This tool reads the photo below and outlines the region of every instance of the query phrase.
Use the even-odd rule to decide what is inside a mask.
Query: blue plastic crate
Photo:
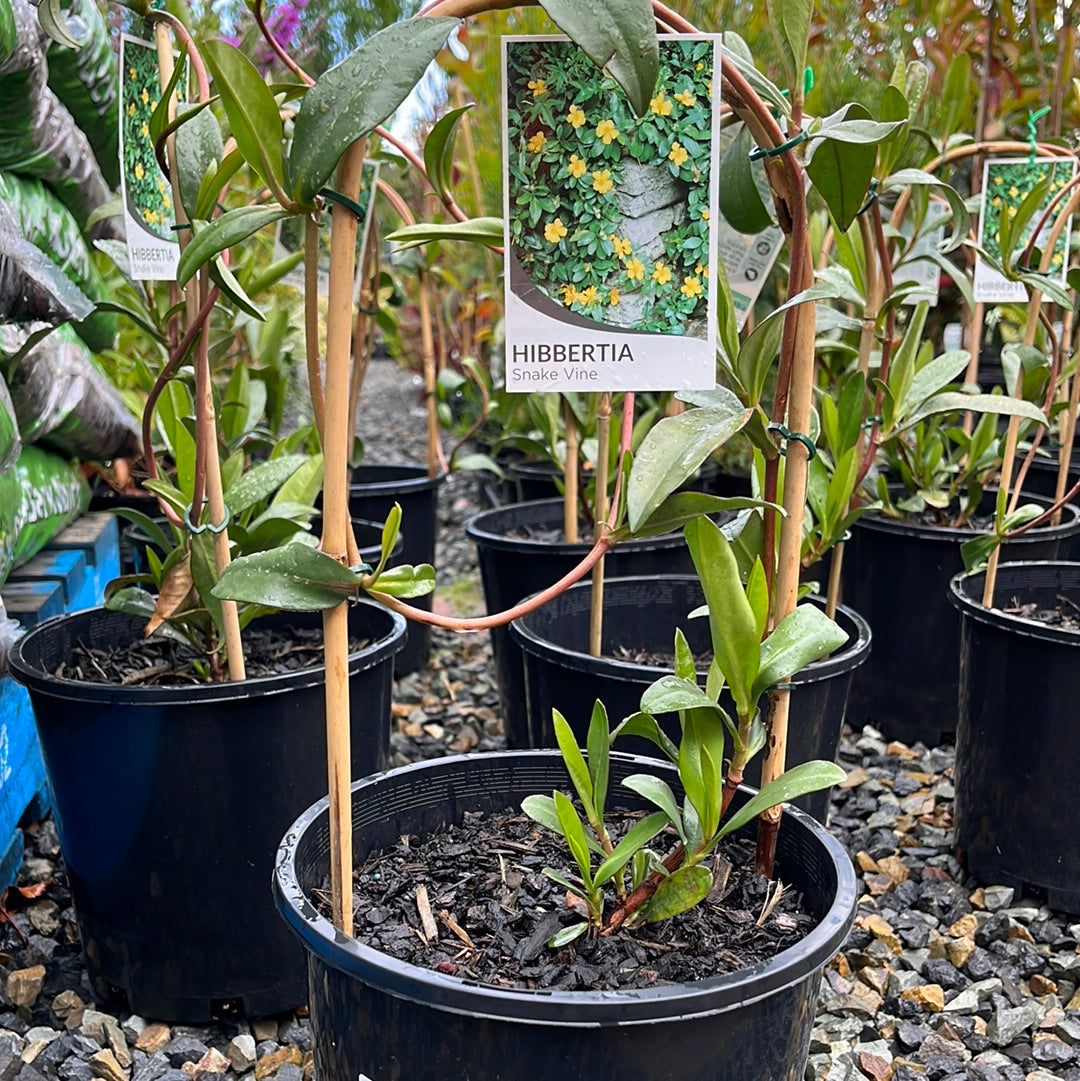
[[[29,628],[53,616],[101,604],[106,583],[119,574],[119,535],[116,518],[104,512],[85,515],[63,532],[35,558],[13,572],[0,592],[8,615]],[[23,818],[39,819],[47,812],[51,803],[29,697],[25,689],[9,677],[0,680],[0,890],[14,881],[23,859],[23,835],[18,826]]]

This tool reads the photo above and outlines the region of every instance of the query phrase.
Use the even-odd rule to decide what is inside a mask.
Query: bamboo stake
[[[565,433],[564,498],[564,537],[567,543],[577,543],[579,538],[578,524],[578,435],[575,416],[569,402],[564,398],[562,402]]]
[[[595,520],[594,541],[599,539],[608,515],[609,508],[607,496],[611,409],[612,397],[611,392],[603,392],[599,399],[597,422],[597,439],[598,445],[595,477],[596,483],[594,504],[595,508],[594,516]],[[604,588],[604,561],[602,558],[593,569],[590,617],[589,648],[591,656],[601,656],[602,643]]]
[[[318,226],[310,214],[305,221],[304,276],[305,287],[304,306],[305,355],[314,421],[321,446],[323,441],[325,424],[325,396],[323,387],[319,343],[318,275]]]
[[[345,562],[349,518],[348,503],[348,447],[352,426],[348,414],[352,317],[352,289],[354,280],[358,221],[352,214],[337,209],[332,215],[326,363],[326,414],[325,418],[322,552]],[[344,603],[324,612],[326,742],[328,761],[332,911],[335,926],[349,936],[353,932],[350,710],[348,679],[348,606]],[[336,173],[336,189],[349,199],[358,200],[365,145],[363,138],[346,149]]]
[[[1055,502],[1061,502],[1068,487],[1068,475],[1075,438],[1078,408],[1080,404],[1080,375],[1074,373],[1070,383],[1067,407],[1059,424],[1059,466],[1055,489]],[[1068,311],[1066,315],[1065,330],[1062,343],[1062,366],[1071,357],[1073,332],[1072,312]],[[1054,524],[1059,524],[1062,512],[1058,511],[1052,520]]]
[[[427,433],[428,475],[433,478],[438,475],[440,441],[436,394],[437,364],[434,338],[431,324],[432,319],[429,274],[421,269],[418,284],[419,316],[421,326]]]

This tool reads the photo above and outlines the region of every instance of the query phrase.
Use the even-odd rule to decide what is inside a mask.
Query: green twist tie
[[[803,90],[804,96],[810,93],[815,85],[814,73],[812,65],[804,68],[803,79]]]
[[[1030,152],[1029,161],[1029,167],[1034,165],[1037,153],[1037,141],[1036,124],[1042,117],[1051,111],[1050,106],[1045,106],[1038,110],[1029,113],[1027,124],[1029,133]]]
[[[784,425],[777,423],[772,423],[767,426],[768,431],[776,431],[784,441],[796,441],[802,443],[807,450],[808,460],[813,460],[817,454],[817,449],[812,439],[804,433],[792,432]],[[780,447],[780,454],[786,454],[786,448]]]
[[[183,522],[185,526],[192,535],[198,535],[208,531],[215,535],[223,533],[230,522],[231,515],[228,507],[226,505],[222,522],[216,526],[210,523],[197,526],[192,522],[191,517],[192,506],[190,504],[183,514]],[[205,497],[202,502],[206,505],[208,501]]]
[[[170,227],[171,231],[178,232],[184,230],[191,230],[191,225],[188,223],[180,223],[178,224],[174,224]]]
[[[876,415],[871,415],[863,422],[862,427],[865,430],[869,430],[873,428],[875,424],[884,424],[883,417]]]
[[[366,216],[366,212],[357,202],[338,192],[328,188],[324,188],[319,191],[319,195],[351,211],[358,221],[363,222]]]
[[[869,210],[878,199],[878,182],[877,178],[873,178],[870,185],[867,198],[861,208],[857,211],[856,216],[861,216]]]
[[[370,575],[374,573],[374,568],[365,562],[351,567],[348,569],[354,573],[359,575],[363,574]]]
[[[808,140],[810,136],[806,130],[802,130],[797,135],[776,147],[768,148],[756,148],[750,152],[749,157],[751,161],[756,161],[766,157],[776,157]]]

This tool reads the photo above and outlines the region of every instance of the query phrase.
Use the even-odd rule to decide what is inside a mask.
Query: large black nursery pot
[[[96,996],[107,1002],[123,991],[133,1012],[156,1019],[202,1023],[222,1014],[272,1015],[299,1005],[306,995],[303,952],[277,917],[268,885],[280,834],[299,811],[326,792],[323,666],[271,677],[184,687],[120,686],[62,680],[51,674],[78,641],[111,646],[141,637],[144,620],[97,608],[49,620],[18,640],[11,653],[11,673],[29,688],[89,975]],[[370,774],[385,767],[388,753],[393,656],[404,642],[404,619],[371,601],[350,606],[350,633],[369,642],[350,656],[353,774]],[[321,616],[289,613],[265,618],[280,627],[316,627]]]
[[[1073,786],[1076,763],[1080,761],[1080,731],[1075,723],[1077,694],[1080,689],[1080,631],[1047,625],[1008,610],[1033,602],[1044,608],[1080,605],[1080,562],[1013,562],[999,564],[993,610],[981,606],[985,573],[956,575],[950,584],[950,598],[961,618],[959,714],[956,747],[954,822],[957,852],[970,873],[987,883],[1039,888],[1052,908],[1080,914],[1080,809]]]
[[[403,542],[401,562],[407,564],[435,563],[438,490],[446,475],[430,477],[425,466],[416,464],[383,465],[362,464],[352,470],[349,500],[350,514],[355,518],[384,522],[396,502],[401,505]],[[431,645],[431,627],[411,622],[407,628],[406,643],[395,660],[395,672],[400,676],[420,670],[427,664]],[[433,593],[408,603],[431,612]]]
[[[633,577],[605,581],[602,655],[594,658],[588,650],[592,582],[578,583],[543,607],[513,622],[510,633],[523,651],[529,735],[533,747],[555,747],[552,710],[559,709],[584,746],[594,700],[603,701],[611,726],[638,710],[642,691],[672,668],[618,657],[620,652],[672,655],[675,629],[681,627],[695,656],[711,650],[707,619],[687,619],[689,612],[705,603],[700,581],[692,575],[672,575],[661,578]],[[840,606],[835,619],[848,635],[848,643],[833,655],[808,666],[792,680],[787,763],[791,765],[814,759],[835,760],[853,671],[870,655],[871,627],[854,610]],[[822,823],[828,816],[830,789],[802,796],[794,803]],[[617,750],[657,756],[663,753],[641,737],[629,737],[616,743]],[[658,717],[667,734],[677,742],[680,734],[677,714]],[[760,784],[761,756],[754,756],[745,778],[750,785]],[[734,717],[734,706],[725,690],[721,703]],[[698,680],[704,684],[707,669],[701,669]]]
[[[593,546],[590,539],[571,544],[561,540],[563,527],[563,503],[558,498],[514,505],[480,513],[468,521],[465,532],[476,545],[487,611],[493,613],[509,609],[521,600],[552,585],[577,565]],[[652,538],[627,540],[614,547],[605,557],[605,576],[658,575],[693,572],[693,563],[681,532]],[[533,746],[529,733],[521,652],[504,625],[491,630],[497,680],[508,746],[515,749]]]
[[[843,564],[843,599],[863,615],[874,629],[873,658],[854,675],[848,716],[857,728],[868,721],[881,729],[887,738],[933,746],[953,740],[956,724],[960,631],[959,618],[948,602],[949,580],[964,569],[960,545],[975,535],[970,529],[938,528],[872,514],[864,516],[853,525]],[[1080,510],[1067,505],[1061,525],[1035,528],[1005,543],[1004,559],[1058,559],[1061,543],[1080,534]],[[992,514],[995,492],[986,494],[981,511]],[[1050,506],[1045,497],[1025,496],[1023,501]]]
[[[278,908],[309,953],[310,1015],[317,1077],[382,1081],[553,1081],[591,1077],[646,1081],[802,1081],[822,970],[843,941],[855,913],[855,880],[851,862],[836,840],[797,809],[784,814],[779,836],[777,876],[800,892],[819,924],[803,941],[768,962],[700,982],[621,992],[517,991],[479,984],[396,960],[337,932],[310,900],[328,874],[328,813],[325,799],[298,818],[281,844],[274,882]],[[352,799],[356,859],[394,843],[404,834],[424,835],[472,810],[504,810],[529,794],[567,788],[566,772],[558,752],[531,751],[444,758],[398,769],[354,784]],[[618,782],[633,772],[661,774],[679,794],[676,771],[660,763],[613,754],[611,796],[633,809],[644,805]]]

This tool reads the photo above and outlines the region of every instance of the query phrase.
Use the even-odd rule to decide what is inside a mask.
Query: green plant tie
[[[362,563],[349,568],[350,571],[358,575],[370,575],[374,573],[374,568],[366,563]]]
[[[363,222],[366,216],[366,212],[357,202],[338,192],[328,188],[324,188],[319,191],[320,196],[346,208],[351,211],[358,221]]]
[[[229,508],[225,507],[223,519],[220,524],[216,525],[209,523],[197,526],[192,522],[191,517],[192,506],[190,504],[183,514],[183,522],[185,526],[192,535],[198,535],[207,531],[215,535],[221,534],[227,527],[231,519]],[[203,506],[209,501],[203,498]]]
[[[373,308],[369,308],[358,304],[357,309],[360,313],[371,316],[376,317],[381,313],[381,309],[377,307]]]
[[[812,439],[807,434],[791,431],[782,424],[772,423],[767,426],[768,430],[777,432],[783,440],[788,441],[794,440],[803,444],[807,451],[809,461],[814,459],[817,454],[817,449]],[[786,454],[785,448],[780,447],[780,454]]]
[[[171,226],[171,231],[178,232],[184,230],[191,230],[191,226],[190,223],[178,223]]]
[[[810,136],[806,130],[802,130],[797,135],[776,147],[768,148],[756,148],[750,152],[749,157],[751,161],[756,161],[766,157],[776,157],[808,140]]]
[[[812,66],[808,66],[804,68],[803,79],[803,92],[804,96],[811,92],[815,84],[814,72]]]
[[[871,430],[875,424],[881,425],[880,424],[884,423],[883,417],[876,415],[871,415],[863,422],[862,427],[865,430]]]
[[[878,199],[878,182],[877,178],[872,178],[867,197],[861,208],[857,211],[856,216],[860,216],[867,212],[874,204]]]
[[[1045,106],[1034,112],[1029,111],[1029,115],[1027,123],[1029,135],[1030,152],[1029,161],[1029,167],[1034,165],[1037,153],[1037,139],[1036,124],[1042,117],[1051,111],[1050,106]]]

